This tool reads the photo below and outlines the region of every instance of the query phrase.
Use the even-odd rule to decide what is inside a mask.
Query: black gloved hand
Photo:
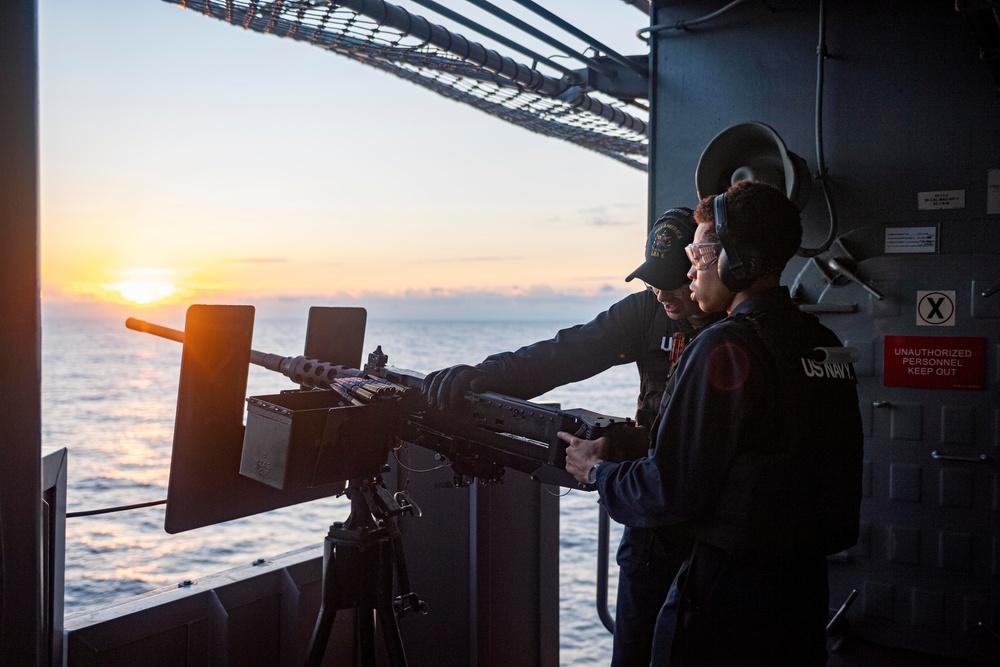
[[[479,392],[486,391],[485,380],[485,372],[478,368],[467,365],[457,365],[431,372],[424,378],[421,389],[429,407],[444,410],[451,410],[460,405],[467,391]]]

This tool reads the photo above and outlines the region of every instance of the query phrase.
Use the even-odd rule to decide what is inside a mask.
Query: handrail
[[[611,614],[608,605],[608,600],[610,529],[610,517],[602,504],[599,508],[596,594],[597,612],[604,626],[610,633],[614,634],[614,618]]]

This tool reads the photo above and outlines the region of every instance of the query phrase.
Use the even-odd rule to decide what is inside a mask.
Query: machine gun
[[[250,363],[285,375],[301,388],[273,395],[249,396],[240,474],[278,489],[299,489],[377,474],[395,441],[402,441],[428,448],[450,462],[457,487],[477,479],[484,483],[499,483],[508,467],[520,471],[540,482],[571,488],[587,488],[565,470],[565,443],[556,436],[561,430],[589,440],[634,428],[632,419],[607,416],[582,409],[563,410],[558,406],[539,404],[495,393],[467,393],[462,405],[452,412],[429,409],[420,391],[424,374],[387,365],[388,358],[379,345],[361,370],[305,356],[288,357],[250,350]],[[132,318],[125,323],[128,328],[183,342],[185,333]]]
[[[339,610],[356,609],[363,664],[375,664],[375,636],[381,634],[392,667],[407,665],[396,618],[409,610],[427,612],[427,605],[410,589],[397,516],[420,512],[404,489],[391,495],[382,477],[390,451],[399,442],[416,443],[451,463],[455,485],[498,482],[510,467],[543,483],[584,489],[565,469],[565,444],[555,435],[562,430],[590,439],[617,432],[639,434],[631,420],[537,404],[497,394],[468,393],[456,411],[430,410],[420,392],[423,374],[388,366],[380,346],[359,369],[366,313],[360,308],[311,308],[304,355],[290,358],[251,350],[254,308],[250,306],[190,306],[184,332],[130,318],[125,326],[183,343],[164,529],[171,534],[346,492],[352,506],[347,522],[333,522],[324,541],[322,603],[309,648],[307,665],[321,665],[334,621]],[[298,385],[298,389],[246,398],[248,362],[283,374]],[[400,593],[393,596],[393,581]]]

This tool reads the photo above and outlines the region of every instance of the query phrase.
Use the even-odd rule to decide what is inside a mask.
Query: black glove
[[[467,365],[457,365],[431,372],[424,378],[421,389],[429,407],[444,410],[453,410],[461,403],[467,391],[479,392],[486,391],[485,380],[485,372],[478,368]]]

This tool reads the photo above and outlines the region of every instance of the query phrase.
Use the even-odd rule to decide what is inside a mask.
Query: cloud
[[[272,257],[247,257],[243,258],[233,258],[229,260],[232,263],[264,264],[275,264],[288,263],[290,260],[286,258]]]
[[[468,257],[461,257],[439,258],[424,260],[411,260],[411,263],[416,265],[421,264],[432,264],[436,265],[441,264],[472,263],[518,261],[524,260],[524,256],[470,256]]]
[[[560,223],[565,222],[573,224],[582,224],[593,227],[608,227],[633,226],[644,221],[644,210],[635,204],[619,203],[581,208],[565,214],[551,215],[542,219],[542,223]]]
[[[528,288],[515,293],[502,293],[493,291],[453,290],[449,291],[437,290],[410,291],[401,296],[379,294],[351,295],[329,295],[325,298],[317,297],[299,297],[277,300],[264,298],[255,302],[260,318],[302,316],[312,305],[347,306],[362,306],[368,311],[370,320],[402,321],[555,321],[571,323],[588,321],[630,292],[605,284],[598,293],[591,294],[562,292],[543,287]]]
[[[576,212],[576,217],[587,225],[597,227],[616,227],[633,226],[644,216],[638,206],[630,204],[611,204],[581,209]]]

